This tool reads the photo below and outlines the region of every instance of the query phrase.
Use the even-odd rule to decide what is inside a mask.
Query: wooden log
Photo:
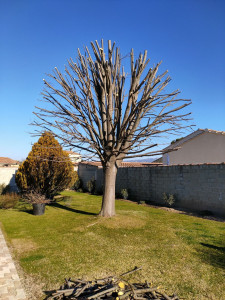
[[[107,289],[105,289],[99,292],[88,297],[86,298],[90,300],[91,299],[95,299],[103,295],[105,295],[112,292],[117,290],[118,288],[119,287],[115,286]]]
[[[157,289],[157,287],[153,288],[148,288],[138,289],[134,290],[134,293],[137,294],[142,294],[154,291],[158,290]]]
[[[87,284],[78,290],[76,291],[75,296],[75,297],[79,297],[90,285],[88,282]]]
[[[156,293],[164,297],[165,300],[171,300],[173,299],[164,293],[162,293],[158,291],[156,291]]]

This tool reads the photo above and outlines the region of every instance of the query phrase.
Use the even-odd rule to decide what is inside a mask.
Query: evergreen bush
[[[81,178],[80,179],[77,172],[75,172],[74,178],[74,182],[73,189],[77,191],[82,188],[83,184]]]
[[[96,182],[95,184],[95,179],[93,178],[87,182],[87,188],[88,192],[93,194],[95,192]]]
[[[39,194],[43,195],[47,198],[51,198],[59,192],[71,186],[74,176],[73,166],[71,161],[67,153],[63,150],[61,146],[51,133],[48,132],[44,132],[37,142],[33,145],[32,149],[27,158],[20,166],[16,174],[16,181],[17,185],[21,192],[26,193],[32,191]]]
[[[121,195],[122,199],[123,199],[127,200],[128,198],[128,190],[126,189],[121,189]]]
[[[166,195],[168,194],[164,193],[163,194],[163,201],[166,205],[170,207],[174,205],[175,203],[175,198],[173,194]]]

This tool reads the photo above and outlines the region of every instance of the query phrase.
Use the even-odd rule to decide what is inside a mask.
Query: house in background
[[[225,131],[217,131],[209,129],[199,129],[185,137],[178,140],[171,144],[163,150],[163,165],[193,164],[210,163],[220,163],[225,162]]]
[[[82,161],[82,156],[78,153],[71,151],[65,150],[68,154],[74,167],[74,171],[77,171],[78,169],[78,163]]]
[[[0,157],[0,167],[6,167],[17,166],[19,165],[18,161],[12,159],[7,157]]]
[[[10,189],[13,191],[17,191],[17,187],[15,181],[15,175],[18,169],[19,165],[18,161],[12,159],[7,157],[0,157],[0,184],[9,185],[10,185]]]

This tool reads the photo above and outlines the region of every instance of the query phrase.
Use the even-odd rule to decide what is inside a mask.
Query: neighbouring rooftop
[[[177,148],[186,142],[204,133],[211,133],[216,134],[225,135],[225,131],[218,131],[206,128],[207,129],[200,129],[199,127],[199,129],[184,137],[179,139],[176,141],[170,144],[170,145],[163,149],[164,153],[169,152],[167,151],[173,149]]]
[[[0,165],[18,165],[18,161],[12,159],[7,157],[0,157]]]

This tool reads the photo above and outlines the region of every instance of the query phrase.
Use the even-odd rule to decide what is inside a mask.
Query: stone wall
[[[10,189],[13,191],[16,191],[17,189],[17,187],[15,181],[15,175],[18,169],[18,166],[14,167],[0,167],[0,184],[10,185]]]
[[[87,186],[87,182],[94,178],[97,182],[97,172],[98,168],[99,167],[86,164],[79,164],[78,167],[78,174],[79,176],[82,180],[84,188],[88,187]]]
[[[144,201],[157,204],[163,204],[162,193],[173,194],[176,200],[176,206],[180,208],[193,210],[194,211],[209,211],[217,215],[225,216],[225,164],[200,164],[198,165],[181,165],[167,166],[124,168],[119,168],[118,171],[116,183],[116,192],[119,193],[123,187],[129,190],[129,199],[136,201]],[[84,172],[79,173],[84,183],[89,177],[89,181],[93,176],[96,180],[97,189],[101,189],[103,182],[103,176],[102,169],[95,166],[88,166]]]

